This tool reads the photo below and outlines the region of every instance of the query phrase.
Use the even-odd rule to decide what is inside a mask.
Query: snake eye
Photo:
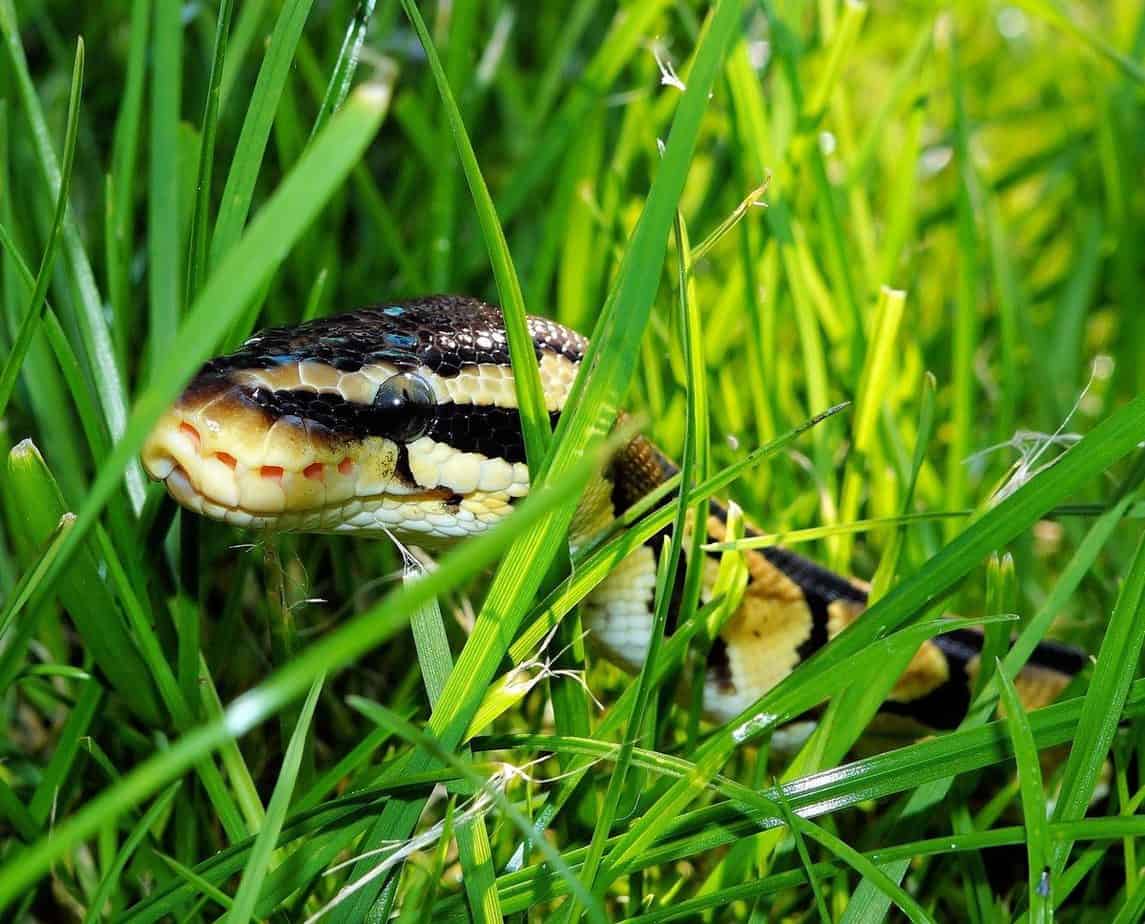
[[[436,402],[433,391],[424,378],[413,373],[403,372],[391,376],[380,385],[374,399],[374,408],[388,417],[386,429],[388,437],[405,442],[412,441],[425,433],[433,419]]]

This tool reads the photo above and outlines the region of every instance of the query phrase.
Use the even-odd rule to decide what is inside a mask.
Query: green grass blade
[[[38,326],[49,286],[68,205],[83,83],[84,47],[82,38],[77,40],[64,141],[59,192],[57,197],[55,215],[35,281],[34,289],[13,344],[0,371],[0,419],[4,416],[26,353]]]
[[[127,417],[125,391],[90,263],[74,220],[65,215],[63,230],[65,255],[75,287],[76,306],[74,320],[82,336],[96,389],[109,430],[116,438],[123,433]],[[37,165],[51,195],[58,199],[62,180],[59,164],[52,147],[43,112],[28,70],[27,60],[20,39],[16,15],[11,0],[0,0],[0,33],[11,63],[19,98],[32,129]],[[127,467],[127,489],[136,509],[142,505],[143,489],[142,470],[133,460]]]
[[[402,4],[424,49],[458,149],[458,155],[471,192],[498,289],[510,350],[516,392],[528,458],[534,471],[545,456],[552,433],[532,339],[526,325],[526,312],[522,290],[496,209],[481,172],[461,114],[449,85],[449,81],[424,22],[413,0],[402,0]]]
[[[50,592],[57,596],[72,618],[87,650],[108,680],[139,715],[150,722],[158,721],[159,709],[154,688],[133,640],[125,630],[113,596],[101,577],[100,563],[89,547],[85,547],[62,574],[54,580],[48,575],[60,567],[68,543],[75,534],[75,520],[70,527],[58,534],[61,541],[50,543],[48,553],[29,573],[40,578],[38,587],[26,586],[25,594]],[[49,543],[58,522],[68,515],[58,487],[37,447],[28,440],[17,445],[9,455],[7,477],[15,494],[18,512],[33,543]],[[9,621],[20,601],[18,596],[0,619],[0,626]]]
[[[291,70],[294,53],[314,0],[287,0],[278,16],[250,101],[225,184],[210,247],[210,264],[215,276],[236,248],[252,205],[256,181],[260,172],[275,113]]]
[[[531,837],[532,828],[528,820],[493,782],[484,778],[464,761],[443,748],[436,738],[414,727],[391,711],[378,704],[356,698],[352,704],[372,720],[388,728],[395,734],[419,748],[430,752],[435,762],[442,762],[487,796],[496,807],[507,816],[525,837]],[[545,859],[572,890],[572,894],[583,904],[591,920],[601,922],[606,920],[603,910],[553,847],[539,839],[535,844]]]
[[[83,924],[94,924],[102,918],[104,906],[128,862],[159,820],[167,811],[173,798],[180,788],[176,782],[158,797],[135,826],[117,854],[113,865],[102,879],[98,889],[91,901]]]
[[[1107,469],[1114,460],[1132,451],[1145,432],[1145,398],[1139,398],[1115,412],[1061,458],[1055,466],[1043,472],[983,516],[914,575],[903,582],[833,641],[713,736],[698,755],[697,762],[706,775],[676,784],[644,814],[614,851],[610,862],[618,867],[657,838],[667,822],[697,795],[697,783],[714,773],[741,744],[784,721],[795,717],[820,701],[816,690],[824,687],[842,660],[853,655],[880,635],[903,624],[960,579],[990,551],[1028,529],[1041,514],[1074,490],[1081,482]]]
[[[126,466],[133,461],[150,429],[204,359],[212,353],[230,325],[268,278],[361,154],[379,126],[389,101],[385,88],[368,85],[357,92],[340,119],[335,119],[257,216],[241,241],[213,272],[180,329],[178,341],[194,346],[171,357],[137,402],[127,429],[103,466],[77,518],[77,525],[61,553],[56,569],[65,563],[76,543],[91,528]]]
[[[271,856],[274,850],[293,795],[307,737],[324,680],[321,675],[314,681],[303,705],[282,761],[282,766],[262,825],[258,833],[231,908],[225,919],[228,924],[246,924],[252,919],[256,902],[271,861]]]
[[[503,526],[459,547],[441,563],[441,568],[388,597],[334,633],[310,647],[230,705],[220,718],[190,731],[168,748],[145,762],[53,830],[51,839],[43,839],[0,872],[0,908],[11,902],[23,887],[45,873],[54,861],[140,799],[156,791],[206,755],[273,715],[305,690],[316,678],[350,662],[355,656],[389,638],[408,620],[410,612],[430,599],[472,577],[479,570],[497,559],[510,541],[533,530],[553,508],[574,500],[589,471],[599,462],[592,458],[582,461],[580,474],[561,483],[534,493]],[[337,116],[328,129],[330,133],[338,124]]]
[[[374,9],[376,0],[357,0],[349,23],[323,100],[311,131],[311,139],[317,135],[331,116],[343,105],[350,91],[352,81],[358,65],[362,47]]]
[[[1030,918],[1031,924],[1044,924],[1052,919],[1052,898],[1049,873],[1050,848],[1049,827],[1046,811],[1046,796],[1043,784],[1039,756],[1028,718],[1013,683],[1002,670],[995,670],[1000,682],[1007,724],[1011,737],[1016,760],[1027,839],[1028,871]]]
[[[1099,652],[1093,678],[1088,689],[1075,740],[1068,759],[1053,817],[1055,821],[1073,821],[1083,817],[1092,796],[1119,722],[1129,686],[1137,670],[1142,646],[1145,642],[1145,538],[1141,538],[1127,572]],[[1068,856],[1070,844],[1057,844],[1052,855],[1052,874],[1059,875]]]
[[[710,86],[740,9],[736,0],[723,0],[717,9],[675,119],[662,164],[628,248],[613,291],[582,367],[593,374],[578,376],[559,425],[553,448],[535,483],[543,484],[564,482],[584,448],[605,432],[633,371],[637,348],[658,282],[669,232]],[[531,599],[572,515],[571,507],[551,516],[511,549],[497,572],[478,621],[450,676],[439,706],[432,715],[430,728],[446,748],[454,747],[463,738],[487,685],[521,619],[526,601]],[[389,827],[393,819],[386,819],[385,837],[407,837],[400,827]],[[412,825],[417,816],[413,811],[399,821]],[[408,769],[415,771],[429,765],[415,760]],[[347,908],[347,915],[359,909]]]
[[[161,370],[172,349],[183,309],[183,268],[180,213],[179,154],[179,129],[181,104],[183,31],[182,4],[177,0],[157,0],[154,10],[150,127],[148,219],[148,287],[150,364],[153,371]]]
[[[212,185],[219,114],[222,75],[225,65],[230,27],[234,6],[233,0],[221,0],[216,26],[214,52],[207,84],[206,99],[200,132],[200,141],[196,179],[196,194],[191,213],[187,266],[187,282],[184,297],[186,305],[192,304],[195,296],[206,278]]]

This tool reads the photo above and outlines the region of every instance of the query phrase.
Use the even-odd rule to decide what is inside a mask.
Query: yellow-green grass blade
[[[817,704],[831,684],[831,675],[840,662],[872,643],[881,634],[905,624],[974,568],[990,551],[1028,529],[1036,519],[1087,480],[1108,469],[1117,460],[1132,451],[1145,434],[1145,397],[1140,397],[1114,412],[1062,457],[1055,466],[1042,472],[960,534],[926,565],[872,606],[867,613],[751,706],[728,723],[702,747],[696,758],[702,773],[696,779],[678,783],[647,810],[614,850],[609,862],[616,868],[653,843],[670,819],[695,798],[697,784],[715,772],[740,745]]]

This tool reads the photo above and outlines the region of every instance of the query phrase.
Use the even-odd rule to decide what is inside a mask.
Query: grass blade
[[[460,111],[454,98],[445,72],[424,22],[413,0],[402,0],[402,4],[424,49],[458,149],[458,155],[472,195],[497,286],[509,344],[516,392],[527,453],[533,469],[539,466],[549,444],[551,429],[533,342],[526,325],[526,312],[522,290],[493,201],[483,178]]]
[[[235,249],[246,224],[275,113],[291,68],[295,50],[314,0],[286,0],[278,17],[250,101],[225,185],[211,243],[210,262],[215,275]]]
[[[38,326],[51,278],[68,203],[78,126],[80,100],[82,95],[84,60],[84,46],[82,38],[77,41],[65,132],[59,192],[57,197],[55,215],[36,278],[33,293],[21,322],[12,347],[0,371],[0,418],[3,418],[25,355]]]
[[[225,919],[228,924],[246,924],[250,921],[293,795],[307,737],[324,680],[321,675],[314,681],[303,705],[282,762],[282,766],[261,828],[258,833],[231,908]]]
[[[1049,871],[1050,849],[1049,826],[1046,811],[1046,800],[1038,752],[1029,721],[1013,683],[1001,668],[1000,660],[995,672],[999,679],[1007,723],[1015,753],[1027,839],[1030,918],[1031,924],[1044,924],[1052,919],[1052,900]]]

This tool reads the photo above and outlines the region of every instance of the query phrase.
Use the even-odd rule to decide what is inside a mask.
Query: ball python
[[[497,525],[529,491],[529,476],[503,317],[497,308],[467,297],[434,296],[364,309],[287,328],[265,330],[250,337],[236,352],[208,361],[157,424],[142,450],[143,464],[181,506],[210,518],[247,529],[388,535],[431,551]],[[741,602],[710,648],[703,694],[703,711],[716,722],[733,718],[861,615],[868,601],[866,587],[781,547],[745,551],[749,580]],[[882,708],[934,729],[954,727],[968,708],[982,639],[973,630],[957,630],[923,643]],[[631,553],[600,583],[584,603],[583,621],[596,645],[607,657],[630,669],[640,666],[651,640],[659,535]],[[619,451],[585,492],[570,530],[570,544],[578,548],[676,470],[648,439],[638,435]],[[588,345],[585,337],[544,317],[528,318],[548,412],[556,423]],[[1085,663],[1081,653],[1057,643],[1042,643],[1015,681],[1020,695],[1031,709],[1052,701]],[[706,529],[713,542],[725,539],[726,508],[713,502]],[[709,593],[716,569],[714,556],[704,564],[705,593]]]

